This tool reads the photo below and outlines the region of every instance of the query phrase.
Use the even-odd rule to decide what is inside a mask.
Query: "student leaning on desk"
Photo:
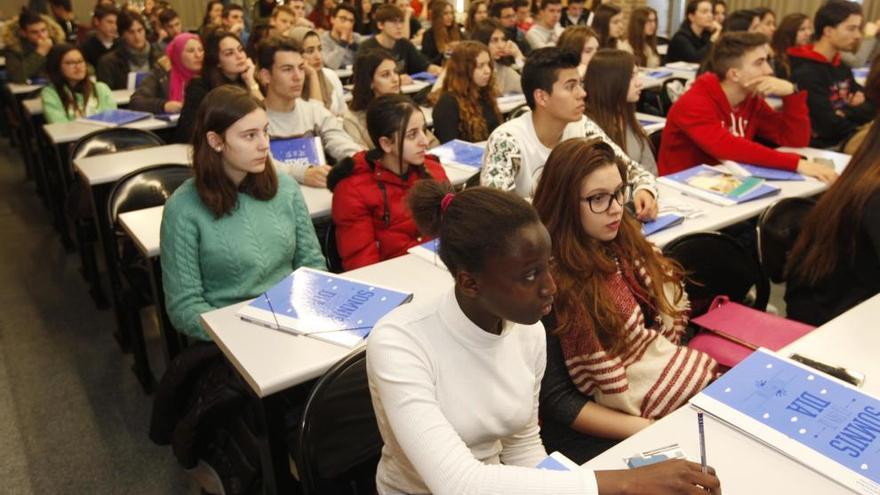
[[[455,286],[437,300],[417,300],[394,310],[374,327],[367,344],[367,372],[375,413],[384,444],[377,471],[378,494],[423,493],[462,495],[555,494],[687,494],[706,493],[699,485],[720,494],[720,483],[712,471],[703,475],[698,464],[680,460],[624,471],[548,471],[534,468],[547,456],[539,436],[538,396],[546,361],[545,333],[540,318],[551,311],[556,287],[551,271],[551,238],[533,209],[524,200],[510,193],[486,188],[471,188],[455,195],[446,183],[423,181],[414,187],[408,201],[415,220],[424,235],[440,237],[439,256],[454,278]]]
[[[296,182],[286,175],[276,175],[269,156],[268,121],[264,105],[244,89],[234,85],[223,85],[209,92],[198,108],[193,136],[193,168],[195,176],[182,184],[169,199],[164,208],[160,240],[164,289],[169,317],[177,330],[199,340],[210,340],[198,321],[201,313],[256,297],[302,265],[324,270],[325,264],[310,217]]]

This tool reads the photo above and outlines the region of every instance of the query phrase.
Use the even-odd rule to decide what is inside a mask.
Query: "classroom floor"
[[[5,139],[0,139],[0,332],[0,483],[4,494],[131,494],[193,494],[199,491],[184,471],[178,467],[169,447],[157,447],[146,437],[153,399],[143,393],[130,369],[132,357],[121,353],[111,334],[115,325],[111,310],[97,310],[78,271],[79,259],[76,253],[65,253],[49,221],[49,214],[35,193],[33,183],[25,181],[24,169],[16,149],[10,149]]]

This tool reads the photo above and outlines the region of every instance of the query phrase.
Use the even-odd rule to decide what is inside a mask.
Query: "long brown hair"
[[[657,49],[657,44],[656,27],[654,35],[645,36],[645,27],[652,13],[656,21],[658,18],[656,10],[650,7],[638,7],[630,13],[627,38],[633,50],[637,65],[644,67],[647,66],[647,61],[646,48],[659,57]]]
[[[225,132],[240,119],[259,108],[265,109],[264,103],[256,99],[246,90],[240,87],[228,84],[219,86],[208,93],[199,106],[192,138],[195,185],[200,198],[217,219],[231,213],[238,203],[238,193],[244,193],[260,200],[268,200],[274,197],[278,188],[278,178],[268,155],[264,171],[257,174],[248,174],[237,188],[224,171],[222,152],[215,151],[208,142],[207,133],[212,131],[225,138]]]
[[[585,101],[585,114],[605,131],[608,136],[623,150],[627,152],[626,141],[627,130],[649,142],[635,115],[635,103],[627,103],[627,95],[635,66],[635,57],[626,51],[609,49],[600,49],[592,59],[584,78],[584,87],[587,94]]]
[[[641,291],[656,312],[679,316],[675,306],[684,295],[681,285],[684,275],[681,266],[659,253],[642,235],[639,222],[631,215],[624,213],[616,239],[606,242],[592,238],[584,230],[579,213],[583,208],[580,196],[584,180],[600,167],[616,166],[625,184],[625,164],[614,155],[609,145],[599,139],[576,138],[564,141],[555,147],[548,158],[532,203],[553,239],[554,275],[558,289],[554,306],[558,322],[557,333],[562,334],[572,331],[595,332],[601,343],[613,355],[618,354],[626,344],[624,334],[626,316],[620,313],[614,301],[605,294],[605,280],[618,270],[618,262],[623,265],[640,262],[650,281]],[[678,290],[670,301],[664,289],[670,281]]]
[[[216,29],[206,36],[204,43],[204,56],[201,76],[208,84],[210,88],[215,88],[224,84],[237,84],[244,88],[245,84],[239,74],[234,82],[225,77],[219,67],[220,61],[220,44],[224,39],[229,38],[236,40],[241,45],[240,38],[236,34],[220,29]]]
[[[498,107],[495,81],[491,55],[487,46],[477,41],[465,41],[457,45],[446,65],[446,73],[442,87],[439,91],[432,95],[432,99],[437,98],[444,93],[449,93],[454,97],[458,105],[460,114],[459,128],[463,140],[476,142],[486,140],[490,133],[483,112],[481,102],[489,102],[498,122],[503,121]],[[484,52],[488,55],[492,69],[492,74],[487,85],[481,88],[475,84],[473,78],[477,57]]]
[[[580,61],[581,56],[584,46],[589,39],[594,38],[599,39],[597,34],[591,27],[580,25],[573,25],[568,27],[562,32],[556,46],[561,49],[574,52],[578,54],[578,60]]]
[[[785,16],[774,33],[771,42],[771,46],[777,61],[782,68],[786,77],[790,77],[791,73],[791,68],[789,59],[787,53],[788,48],[795,46],[799,30],[804,21],[809,20],[808,16],[802,13],[793,13]]]
[[[597,34],[600,48],[616,48],[619,40],[610,36],[610,23],[612,18],[617,15],[622,13],[622,9],[616,5],[610,4],[600,4],[594,11],[593,20],[591,26]]]
[[[444,0],[434,0],[430,5],[431,22],[432,30],[437,49],[442,55],[447,48],[449,42],[461,40],[461,33],[458,25],[454,19],[454,7],[449,3]],[[452,26],[447,27],[444,23],[444,12],[448,6],[453,10],[453,21]]]
[[[861,236],[861,227],[867,201],[880,191],[880,113],[878,113],[862,143],[841,175],[817,203],[805,220],[800,234],[788,258],[786,270],[788,277],[804,282],[812,287],[818,285],[835,271],[839,263],[845,263],[855,256],[857,243]],[[866,97],[876,104],[880,104],[880,58],[875,58],[865,85]]]

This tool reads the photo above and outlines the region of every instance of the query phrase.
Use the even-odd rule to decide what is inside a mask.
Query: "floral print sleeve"
[[[489,138],[484,155],[480,179],[480,185],[508,191],[514,190],[516,186],[516,177],[520,170],[522,157],[519,147],[513,135],[506,132],[495,132]]]
[[[644,189],[651,193],[655,198],[659,197],[655,177],[638,163],[631,159],[618,145],[614,143],[600,127],[589,118],[584,118],[584,127],[585,137],[590,138],[600,138],[611,147],[615,155],[623,160],[627,167],[627,180],[633,189],[633,193],[639,190]]]

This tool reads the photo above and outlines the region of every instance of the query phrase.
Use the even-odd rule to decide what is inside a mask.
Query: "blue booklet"
[[[700,165],[679,172],[661,177],[657,180],[682,191],[684,194],[723,206],[729,206],[774,195],[780,193],[780,188],[767,184],[762,178],[736,175],[705,165]]]
[[[724,162],[724,166],[731,169],[732,172],[739,175],[745,175],[759,178],[767,180],[786,181],[802,181],[806,180],[804,176],[799,173],[791,171],[754,165],[730,162]]]
[[[472,167],[478,170],[481,168],[483,156],[485,151],[485,147],[472,143],[456,139],[429,150],[433,154],[444,164],[457,164]]]
[[[129,72],[127,78],[127,85],[126,89],[130,91],[134,91],[138,88],[149,73],[150,72]]]
[[[96,124],[111,127],[121,126],[151,117],[153,115],[148,112],[135,111],[123,109],[114,109],[98,113],[85,117],[81,117],[76,120],[82,122]]]
[[[239,310],[237,314],[241,318],[271,328],[297,334],[308,335],[352,348],[361,343],[379,319],[396,307],[411,300],[412,294],[361,282],[334,274],[301,266],[280,282]]]
[[[649,71],[645,74],[652,78],[660,79],[670,77],[673,75],[673,71],[658,69],[656,70]]]
[[[322,142],[320,136],[304,136],[300,137],[280,138],[273,138],[270,142],[270,151],[272,156],[276,161],[288,164],[323,165],[326,163]]]
[[[573,471],[579,469],[578,465],[559,452],[553,452],[542,460],[535,468],[556,471]]]
[[[858,493],[867,494],[880,494],[880,399],[868,395],[854,387],[794,361],[782,358],[772,352],[762,348],[750,355],[691,400],[691,404],[801,463]]]
[[[859,68],[854,68],[852,69],[853,77],[858,78],[865,78],[868,76],[869,72],[869,67],[861,67]]]
[[[642,232],[645,237],[679,224],[684,221],[684,217],[676,214],[659,215],[655,220],[647,222],[642,225]]]
[[[427,82],[432,84],[436,82],[439,77],[428,72],[419,72],[414,74],[410,74],[410,77],[414,80],[422,81]]]

